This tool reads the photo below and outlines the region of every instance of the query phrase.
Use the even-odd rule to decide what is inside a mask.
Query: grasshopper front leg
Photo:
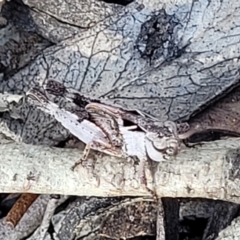
[[[148,183],[146,175],[146,168],[147,158],[141,158],[143,159],[139,159],[139,166],[138,173],[140,181],[141,184],[144,185],[145,189],[149,192],[154,199],[157,199],[157,196],[154,190],[153,190],[148,187]]]

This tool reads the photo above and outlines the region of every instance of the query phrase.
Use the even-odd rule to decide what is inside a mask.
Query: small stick
[[[7,224],[11,225],[13,228],[16,227],[16,226],[23,216],[28,209],[37,198],[39,195],[37,194],[23,193],[20,197],[16,202],[12,208],[7,215],[4,221]]]

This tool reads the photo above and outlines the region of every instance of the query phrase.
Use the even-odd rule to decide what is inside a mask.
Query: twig
[[[18,223],[22,217],[35,200],[37,199],[38,195],[36,194],[23,193],[14,205],[7,215],[5,219],[5,222],[13,227],[15,227]]]
[[[20,221],[16,226],[17,227],[13,228],[8,224],[3,224],[4,219],[1,219],[0,224],[0,239],[5,239],[12,240],[21,239],[25,238],[35,230],[40,224],[45,211],[45,209],[49,200],[49,195],[40,195],[34,202],[23,216]]]
[[[133,161],[129,161],[100,154],[95,152],[94,156],[97,160],[94,166],[89,169],[79,166],[74,172],[70,170],[71,166],[81,157],[82,152],[77,149],[63,149],[28,145],[21,143],[0,144],[1,160],[1,165],[0,192],[24,192],[42,194],[57,194],[87,196],[149,196],[148,192],[140,183],[137,171],[137,166]],[[240,180],[239,169],[240,143],[238,138],[221,141],[211,142],[195,148],[182,149],[176,158],[158,164],[154,177],[158,197],[196,197],[220,199],[240,203],[240,189],[239,184]],[[150,170],[147,168],[146,172],[149,188],[152,181]]]

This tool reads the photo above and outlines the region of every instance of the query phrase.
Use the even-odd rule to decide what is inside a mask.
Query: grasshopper
[[[64,86],[64,84],[54,80],[50,79],[45,82],[43,86],[47,93],[56,96],[60,96],[64,98],[69,99],[78,106],[82,109],[81,118],[84,112],[90,113],[89,112],[92,107],[96,110],[93,118],[93,114],[90,114],[90,121],[92,121],[102,129],[109,137],[113,136],[112,131],[104,131],[107,125],[106,121],[103,127],[102,122],[102,116],[99,116],[100,112],[104,112],[105,116],[110,115],[131,123],[146,133],[147,143],[148,154],[151,159],[158,162],[163,160],[169,156],[175,155],[179,152],[182,141],[188,138],[199,131],[198,129],[191,129],[187,122],[179,124],[171,121],[166,121],[164,122],[149,116],[144,115],[143,113],[138,110],[135,110],[136,114],[131,110],[119,108],[118,106],[110,106],[102,100],[101,101],[94,99],[88,98],[77,91],[73,88]],[[154,154],[158,151],[162,153],[162,157],[159,157],[160,154]]]
[[[37,88],[32,88],[27,94],[28,99],[39,108],[43,111],[51,115],[75,136],[84,143],[86,144],[82,158],[72,166],[72,171],[78,165],[86,161],[89,153],[91,149],[108,154],[113,156],[126,158],[129,157],[137,157],[139,160],[139,173],[141,181],[152,194],[152,192],[147,186],[145,174],[145,164],[148,159],[159,162],[164,161],[168,158],[177,154],[180,150],[181,138],[181,134],[179,134],[178,125],[170,121],[162,122],[140,114],[135,114],[129,111],[116,107],[103,104],[96,100],[92,100],[83,96],[75,90],[66,88],[63,84],[53,80],[48,80],[44,86],[44,92]],[[47,94],[64,97],[69,99],[81,108],[81,112],[71,112],[61,108],[56,104],[50,101]],[[126,126],[123,121],[129,121],[132,125]]]
[[[141,181],[147,188],[146,183],[144,165],[147,159],[146,148],[146,142],[145,133],[142,131],[131,131],[137,127],[135,126],[125,127],[121,118],[113,115],[113,114],[103,110],[100,112],[93,107],[89,106],[87,110],[93,117],[97,112],[97,119],[100,115],[102,118],[102,128],[106,129],[103,130],[93,122],[86,119],[79,121],[79,117],[75,114],[60,108],[58,105],[50,101],[45,94],[36,88],[32,88],[27,94],[28,101],[36,106],[43,111],[51,115],[80,140],[86,144],[82,158],[72,167],[72,171],[78,165],[87,159],[90,149],[93,149],[117,157],[123,157],[136,156],[140,160],[139,169],[139,173]],[[159,158],[162,154],[155,151],[155,154],[159,154]],[[108,130],[108,134],[104,133]]]

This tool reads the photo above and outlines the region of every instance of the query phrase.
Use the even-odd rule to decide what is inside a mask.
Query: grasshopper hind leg
[[[74,164],[71,168],[72,171],[74,171],[77,166],[80,165],[85,165],[86,162],[89,155],[90,151],[92,147],[92,143],[90,143],[86,145],[83,152],[83,156],[76,162]]]

